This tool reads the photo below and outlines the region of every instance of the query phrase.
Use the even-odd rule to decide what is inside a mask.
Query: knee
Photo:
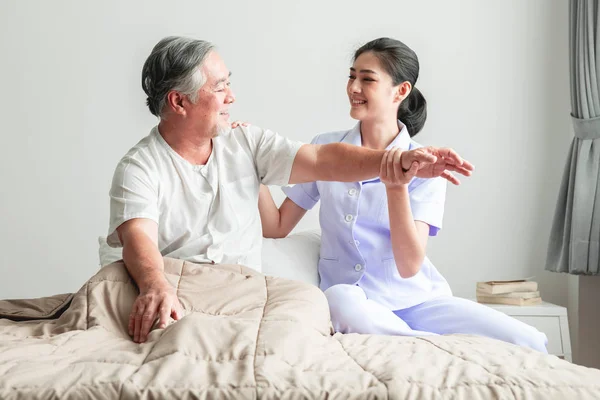
[[[328,301],[331,319],[337,331],[343,332],[345,330],[340,327],[346,324],[341,321],[346,321],[358,313],[349,311],[357,308],[353,306],[360,301],[362,290],[355,285],[339,284],[326,289],[324,293]],[[362,294],[362,297],[367,297]]]
[[[515,330],[510,334],[508,336],[507,341],[520,346],[530,348],[537,351],[547,354],[547,338],[545,334],[539,331],[530,325],[522,324],[521,329]]]
[[[356,296],[355,290],[356,286],[352,285],[343,284],[339,284],[330,287],[326,289],[324,293],[326,297],[329,304],[330,309],[339,310],[337,309],[346,308],[347,304]]]
[[[538,351],[547,354],[547,336],[543,333],[535,329],[531,329],[534,331],[529,334],[522,335],[517,340],[521,343],[516,343],[522,346],[530,348]]]

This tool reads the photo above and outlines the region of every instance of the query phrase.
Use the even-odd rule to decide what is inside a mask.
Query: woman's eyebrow
[[[363,73],[367,73],[376,74],[377,76],[377,72],[374,71],[369,69],[362,69],[358,72]],[[349,69],[354,72],[356,72],[356,70],[352,67]]]

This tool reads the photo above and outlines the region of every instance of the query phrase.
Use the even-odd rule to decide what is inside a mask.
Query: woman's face
[[[372,52],[365,52],[358,57],[351,67],[347,87],[347,92],[351,107],[350,114],[352,118],[362,121],[373,120],[373,121],[384,120],[391,118],[396,119],[398,107],[400,103],[410,92],[410,83],[406,82],[396,86],[394,86],[390,75],[382,68],[378,59]]]

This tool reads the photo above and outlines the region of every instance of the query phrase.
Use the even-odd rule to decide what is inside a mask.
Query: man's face
[[[188,111],[188,115],[201,130],[208,129],[216,136],[223,130],[228,130],[230,126],[229,121],[229,107],[235,101],[235,97],[230,87],[230,72],[227,68],[223,60],[217,52],[211,51],[205,60],[202,67],[202,72],[206,81],[199,91],[197,101]]]

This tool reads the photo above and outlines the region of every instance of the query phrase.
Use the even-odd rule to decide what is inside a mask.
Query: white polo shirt
[[[121,246],[116,230],[122,223],[135,218],[148,218],[158,223],[158,245],[161,255],[196,262],[205,262],[241,264],[260,270],[261,258],[262,229],[258,207],[259,183],[270,185],[288,185],[295,155],[303,143],[286,139],[272,131],[251,126],[236,128],[213,139],[213,149],[206,165],[194,165],[184,159],[171,148],[162,137],[156,127],[124,156],[116,167],[110,192],[110,221],[107,241],[112,248]]]

